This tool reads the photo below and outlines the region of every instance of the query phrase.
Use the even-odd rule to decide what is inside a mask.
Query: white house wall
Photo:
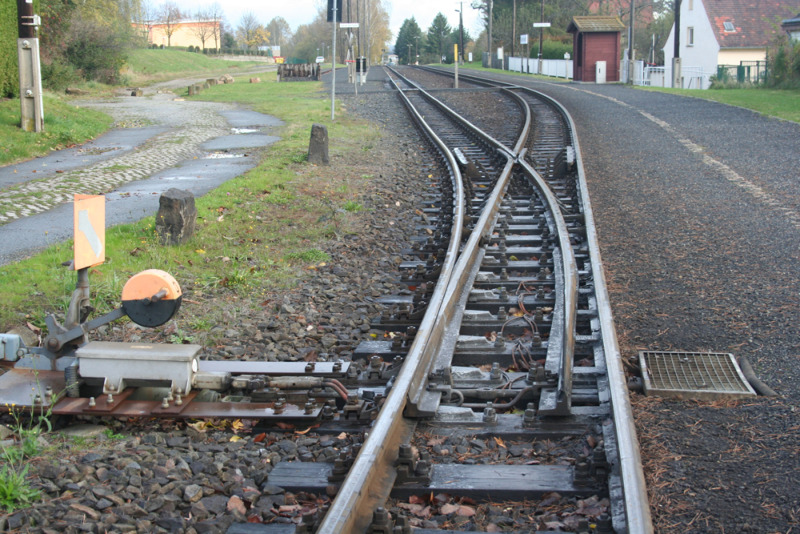
[[[763,49],[743,49],[724,49],[719,52],[718,63],[721,65],[739,65],[741,61],[766,61],[766,51]]]
[[[702,0],[681,0],[680,16],[681,20],[680,37],[680,54],[682,67],[697,67],[705,73],[716,73],[720,48],[709,20]],[[671,66],[674,55],[674,24],[664,47],[665,66]],[[687,46],[688,28],[694,27],[694,46]],[[690,5],[693,9],[689,9]]]

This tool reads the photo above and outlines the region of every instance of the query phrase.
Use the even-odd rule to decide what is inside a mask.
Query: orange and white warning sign
[[[103,263],[105,259],[105,195],[83,195],[75,194],[74,199],[74,269],[76,270],[97,265]]]

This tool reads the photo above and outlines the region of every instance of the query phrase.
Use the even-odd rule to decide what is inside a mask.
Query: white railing
[[[573,60],[561,60],[547,59],[541,60],[541,73],[539,70],[539,60],[535,58],[508,57],[508,70],[511,71],[532,74],[541,74],[547,76],[572,79],[573,75]]]
[[[645,66],[644,62],[640,61],[636,61],[634,72],[634,84],[655,87],[672,87],[672,70],[671,66]],[[682,66],[681,71],[682,89],[708,89],[710,86],[710,78],[715,73],[704,72],[701,67],[689,66]]]

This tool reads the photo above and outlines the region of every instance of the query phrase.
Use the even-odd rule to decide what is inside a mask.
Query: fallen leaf
[[[470,517],[476,514],[476,510],[472,507],[468,506],[463,506],[463,505],[458,507],[457,515],[464,517]]]
[[[494,437],[494,440],[499,447],[503,448],[507,448],[503,441],[500,437]]]
[[[266,433],[260,433],[253,438],[253,442],[255,443],[259,443],[265,440],[266,436]]]
[[[452,503],[443,505],[438,512],[443,515],[449,515],[454,513],[458,511],[461,506],[458,504]]]

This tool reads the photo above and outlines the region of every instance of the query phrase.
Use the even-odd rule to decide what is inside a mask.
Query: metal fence
[[[752,85],[764,84],[767,80],[769,74],[767,61],[743,61],[738,65],[719,65],[717,68],[716,79],[723,83],[732,82],[740,84],[754,84]]]

